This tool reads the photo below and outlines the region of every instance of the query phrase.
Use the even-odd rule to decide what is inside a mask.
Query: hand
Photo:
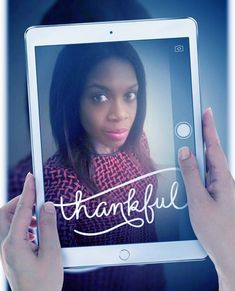
[[[29,234],[28,230],[29,226],[33,227],[36,225],[35,220],[32,216],[32,211],[35,198],[35,189],[33,176],[29,173],[26,178],[23,191],[21,195],[13,199],[0,209],[0,219],[1,223],[0,230],[0,239],[1,255],[3,266],[6,276],[13,291],[48,291],[61,291],[63,282],[63,273],[61,251],[56,224],[56,215],[54,206],[52,202],[46,202],[41,209],[39,221],[40,227],[40,248],[32,242],[33,236]]]
[[[193,228],[199,240],[214,263],[218,273],[220,286],[221,290],[235,290],[235,183],[229,170],[225,156],[221,147],[220,142],[214,124],[212,111],[209,107],[205,112],[203,116],[203,132],[206,149],[206,160],[208,169],[206,183],[206,188],[201,181],[197,164],[195,157],[187,147],[181,148],[179,152],[179,162],[186,188],[190,217]]]

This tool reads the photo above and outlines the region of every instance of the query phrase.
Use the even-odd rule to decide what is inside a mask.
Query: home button
[[[119,258],[124,261],[128,260],[130,256],[130,252],[128,250],[124,249],[122,250],[121,250],[119,254]]]

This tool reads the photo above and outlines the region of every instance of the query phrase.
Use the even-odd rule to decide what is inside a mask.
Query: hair
[[[57,0],[48,10],[42,18],[39,25],[41,25],[69,24],[74,23],[96,22],[128,20],[139,19],[146,19],[150,18],[150,16],[146,9],[136,0],[70,0]],[[26,111],[29,112],[29,106],[26,93],[25,97],[25,101]],[[27,124],[29,130],[29,114],[27,114]]]
[[[150,159],[146,159],[146,152],[141,145],[140,139],[143,132],[143,128],[146,112],[146,88],[144,67],[135,49],[127,42],[114,42],[112,43],[84,44],[74,45],[68,45],[59,53],[53,74],[50,92],[50,119],[53,135],[57,145],[60,154],[66,162],[74,168],[82,181],[92,189],[94,185],[92,180],[91,153],[92,146],[88,136],[81,123],[80,117],[81,107],[81,99],[88,76],[92,69],[102,61],[109,58],[118,58],[128,62],[133,66],[139,86],[137,97],[137,110],[135,119],[128,136],[127,139],[121,149],[128,151],[130,150],[134,151],[147,170],[150,168]]]
[[[112,21],[117,20],[145,19],[150,17],[148,13],[144,7],[136,0],[70,0],[58,0],[48,11],[42,19],[41,24],[47,25],[54,24],[74,23],[87,22]]]

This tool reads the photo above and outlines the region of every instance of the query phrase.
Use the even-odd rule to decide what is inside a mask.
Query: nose
[[[119,99],[113,100],[113,101],[110,107],[109,113],[108,115],[108,119],[111,121],[121,121],[129,118],[129,114],[127,108],[125,103],[124,105],[124,101],[123,101],[118,98]]]

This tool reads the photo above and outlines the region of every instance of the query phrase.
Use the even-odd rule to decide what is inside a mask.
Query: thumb
[[[39,242],[40,246],[39,250],[39,254],[43,256],[50,257],[52,256],[53,258],[61,256],[61,250],[59,238],[57,228],[56,213],[54,205],[52,202],[47,202],[41,207],[40,214],[39,222],[40,232],[40,240]]]
[[[211,202],[212,198],[211,197],[207,191],[201,180],[197,162],[195,157],[188,147],[183,147],[179,149],[179,163],[184,182],[185,184],[188,202],[190,208],[195,208],[199,210],[200,209],[205,207],[203,206],[207,206],[206,204]]]

